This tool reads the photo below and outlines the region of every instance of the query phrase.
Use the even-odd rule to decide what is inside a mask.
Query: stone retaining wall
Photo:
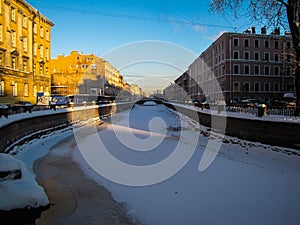
[[[126,110],[132,107],[134,103],[123,103],[125,104],[108,105],[92,108],[83,108],[79,110],[60,112],[62,113],[51,114],[24,119],[19,120],[6,125],[0,128],[0,152],[4,152],[7,148],[27,136],[31,136],[35,133],[39,135],[44,132],[53,129],[57,129],[68,126],[72,123],[78,121],[84,121],[93,118],[98,118],[102,115],[111,113],[115,113]],[[237,118],[228,116],[227,119],[226,130],[226,134],[232,136],[251,141],[259,142],[272,145],[300,149],[300,123],[280,122],[274,122],[257,119],[257,120],[241,118]],[[163,103],[168,107],[181,112],[205,126],[210,127],[213,120],[216,125],[214,127],[218,129],[218,124],[220,124],[224,121],[221,115],[212,115],[200,112],[187,108],[176,105],[176,109],[171,103]]]
[[[257,120],[253,119],[241,118],[227,116],[226,121],[226,133],[227,135],[250,141],[259,142],[275,146],[289,147],[290,148],[300,149],[300,123],[284,122],[272,121],[268,121],[258,118]],[[192,109],[187,108],[176,105],[176,107],[169,103],[163,103],[168,107],[178,111],[199,122],[204,126],[211,127],[212,120],[215,123],[214,127],[218,129],[218,122],[221,123],[225,120],[221,115],[212,115],[205,113],[196,111]]]
[[[113,104],[96,107],[92,107],[82,108],[74,110],[68,110],[53,114],[51,113],[44,115],[21,119],[8,124],[0,128],[0,152],[4,152],[10,149],[14,144],[28,136],[30,138],[35,135],[40,135],[43,133],[48,132],[52,130],[59,129],[70,125],[74,122],[81,121],[85,121],[89,119],[102,117],[101,116],[126,110],[132,107],[133,103],[123,103],[121,104]]]

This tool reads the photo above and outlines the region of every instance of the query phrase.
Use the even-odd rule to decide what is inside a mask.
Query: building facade
[[[77,51],[73,51],[67,56],[60,55],[55,59],[51,59],[50,64],[50,69],[52,80],[52,87],[51,85],[52,94],[59,95],[89,94],[94,95],[116,95],[118,91],[125,87],[125,82],[122,76],[118,70],[105,60],[93,54],[84,54]]]
[[[0,0],[0,103],[11,104],[18,100],[29,101],[35,104],[36,100],[37,92],[50,92],[51,78],[49,71],[49,67],[51,40],[51,29],[54,24],[29,4],[23,0]]]
[[[278,28],[270,34],[266,34],[266,28],[262,27],[260,35],[256,33],[255,26],[242,33],[224,33],[201,54],[189,67],[189,72],[190,77],[189,88],[190,94],[192,99],[203,100],[206,96],[212,101],[222,100],[224,99],[227,103],[249,98],[255,98],[263,101],[267,101],[271,99],[279,99],[283,97],[284,93],[294,91],[293,63],[293,55],[292,36],[287,34],[281,36]]]

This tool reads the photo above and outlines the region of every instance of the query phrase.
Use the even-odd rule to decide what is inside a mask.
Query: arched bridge
[[[165,99],[155,98],[144,98],[142,99],[141,99],[134,103],[134,105],[143,105],[145,102],[150,101],[155,102],[157,104],[163,104],[164,100]]]

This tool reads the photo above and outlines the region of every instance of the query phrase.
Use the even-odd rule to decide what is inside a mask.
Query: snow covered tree
[[[232,11],[237,18],[241,16],[246,17],[252,22],[256,21],[266,25],[275,29],[281,27],[287,29],[291,32],[295,53],[294,60],[295,58],[294,71],[295,85],[295,89],[297,100],[297,106],[296,115],[299,115],[300,109],[300,1],[298,0],[211,0],[211,10],[215,12],[223,13],[227,10]]]

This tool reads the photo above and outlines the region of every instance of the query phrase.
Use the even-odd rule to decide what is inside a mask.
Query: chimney
[[[280,35],[280,28],[278,27],[277,28],[276,27],[274,31],[275,35]]]
[[[251,33],[251,29],[249,27],[246,31],[245,29],[245,33]]]
[[[266,26],[265,26],[261,28],[261,34],[266,34]]]
[[[255,34],[256,33],[256,29],[255,26],[252,26],[252,34]]]

